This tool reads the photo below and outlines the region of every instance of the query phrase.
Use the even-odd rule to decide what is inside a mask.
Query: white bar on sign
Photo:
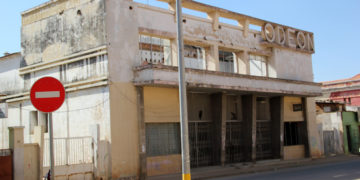
[[[60,91],[45,91],[41,92],[35,92],[35,98],[55,98],[60,97]]]

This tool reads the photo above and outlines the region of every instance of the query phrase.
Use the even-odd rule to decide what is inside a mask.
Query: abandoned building
[[[176,21],[173,0],[159,0],[168,4],[168,10],[128,0],[52,0],[22,13],[21,44],[21,56],[14,63],[12,71],[0,71],[0,78],[11,72],[11,77],[21,83],[12,84],[1,81],[0,107],[3,114],[0,118],[1,135],[0,148],[8,148],[8,126],[24,126],[24,143],[34,143],[34,129],[38,126],[47,126],[46,114],[36,111],[29,100],[29,89],[36,80],[45,76],[55,77],[63,83],[67,92],[65,102],[59,110],[53,113],[55,145],[55,173],[57,177],[83,176],[107,179],[134,179],[181,172],[180,136],[177,64]],[[206,14],[207,18],[187,14],[183,15],[186,75],[188,104],[190,155],[192,168],[276,159],[285,160],[309,157],[316,158],[322,156],[322,145],[316,122],[315,96],[321,95],[321,85],[313,82],[312,57],[314,50],[314,37],[313,33],[222,9],[190,0],[183,0],[183,7]],[[43,168],[48,168],[48,135],[45,127],[45,142],[43,146]],[[238,24],[223,23],[222,19],[230,19]],[[9,90],[2,90],[5,85],[10,86]]]

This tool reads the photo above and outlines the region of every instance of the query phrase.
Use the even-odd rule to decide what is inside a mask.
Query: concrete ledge
[[[321,95],[321,84],[312,82],[299,81],[266,77],[255,76],[221,72],[195,69],[186,69],[186,81],[189,88],[209,88],[223,90],[229,90],[250,92],[269,93],[273,93],[287,95],[293,95],[313,97]],[[137,86],[172,86],[176,87],[178,83],[178,78],[177,67],[169,66],[159,65],[149,65],[137,67],[134,70],[135,75],[134,84]]]

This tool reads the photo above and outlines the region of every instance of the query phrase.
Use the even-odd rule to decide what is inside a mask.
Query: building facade
[[[353,77],[346,79],[322,82],[323,98],[333,100],[331,101],[337,102],[341,102],[345,103],[349,106],[360,106],[360,74],[358,74]]]
[[[175,3],[171,0],[160,0],[169,5],[169,10],[143,4],[129,0],[63,0],[54,0],[33,8],[22,13],[21,56],[17,77],[22,80],[20,92],[13,90],[0,97],[2,104],[7,107],[7,115],[2,120],[2,147],[7,148],[7,126],[25,126],[25,142],[32,142],[32,126],[46,125],[46,115],[34,109],[29,100],[29,89],[36,80],[44,76],[52,76],[62,81],[67,93],[65,104],[53,115],[55,129],[53,137],[66,139],[65,154],[73,153],[78,148],[71,146],[72,138],[89,138],[94,147],[91,151],[94,158],[88,161],[86,157],[80,160],[65,158],[64,164],[76,167],[76,162],[92,164],[90,169],[97,178],[110,179],[134,179],[181,172],[179,108],[177,70],[177,57]],[[313,82],[312,61],[311,57],[314,52],[313,33],[263,20],[189,0],[183,2],[183,7],[207,14],[207,18],[184,14],[183,18],[185,47],[184,52],[188,101],[190,154],[192,168],[275,159],[287,160],[309,157],[315,158],[322,156],[320,135],[317,129],[314,97],[321,94],[320,84]],[[239,25],[222,23],[221,18],[235,20]],[[86,139],[80,146],[87,147]],[[255,25],[262,30],[252,29]]]

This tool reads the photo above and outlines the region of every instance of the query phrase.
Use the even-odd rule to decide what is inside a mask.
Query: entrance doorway
[[[351,126],[350,125],[346,125],[347,142],[348,150],[350,152],[352,152],[352,146],[351,131]]]

